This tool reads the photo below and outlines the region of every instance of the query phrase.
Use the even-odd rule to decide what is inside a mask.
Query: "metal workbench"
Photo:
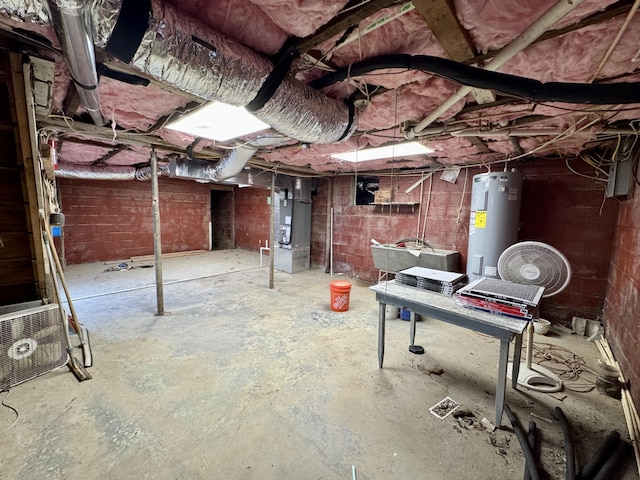
[[[379,303],[378,344],[378,354],[379,368],[383,367],[385,340],[385,305],[391,305],[405,308],[411,311],[410,328],[410,345],[414,346],[416,326],[415,313],[420,314],[427,317],[463,327],[481,333],[492,336],[500,340],[500,347],[496,393],[496,425],[500,426],[503,413],[509,351],[510,342],[515,338],[513,361],[512,386],[516,389],[520,363],[520,359],[522,343],[522,335],[528,325],[526,321],[467,308],[457,305],[452,297],[429,291],[399,284],[387,280],[369,288],[376,293],[376,299]]]

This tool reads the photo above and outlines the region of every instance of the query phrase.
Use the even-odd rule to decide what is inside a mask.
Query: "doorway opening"
[[[221,190],[211,190],[211,217],[210,246],[211,250],[231,249],[235,248],[234,198],[233,191]]]

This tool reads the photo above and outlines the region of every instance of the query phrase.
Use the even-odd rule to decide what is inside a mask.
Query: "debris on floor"
[[[447,396],[442,400],[428,410],[433,414],[433,415],[442,420],[458,408],[461,404]]]
[[[438,376],[442,375],[444,373],[444,369],[440,367],[435,367],[429,368],[422,365],[418,365],[418,369],[423,373],[427,374],[428,375],[433,375],[431,374]]]

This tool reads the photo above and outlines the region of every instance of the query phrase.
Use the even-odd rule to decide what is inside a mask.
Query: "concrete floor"
[[[417,340],[427,351],[419,357],[408,352],[408,321],[388,320],[385,369],[377,367],[377,302],[365,283],[353,282],[349,312],[339,313],[329,310],[329,276],[316,269],[292,275],[275,272],[275,289],[268,289],[268,268],[259,268],[258,254],[234,249],[164,260],[165,317],[155,316],[156,298],[153,268],[104,271],[114,263],[69,266],[66,274],[79,318],[90,329],[95,363],[90,371],[94,379],[79,383],[66,367],[18,386],[0,397],[19,411],[19,421],[10,428],[16,414],[0,407],[0,477],[10,479],[352,479],[352,465],[359,480],[388,479],[521,479],[524,471],[523,455],[505,416],[501,429],[492,433],[470,426],[485,417],[493,421],[498,341],[467,330],[425,318],[418,325]],[[571,423],[579,464],[583,465],[611,429],[628,436],[620,402],[596,392],[578,393],[567,391],[554,395],[508,389],[507,402],[525,425],[535,419],[541,434],[541,459],[547,473],[542,478],[564,478],[564,454],[561,429],[550,413],[560,405]],[[595,368],[598,350],[583,338],[555,329],[550,336],[536,336],[536,341],[565,346]],[[448,395],[473,414],[465,423],[450,416],[440,421],[428,409]],[[629,458],[618,478],[638,479],[634,460]]]

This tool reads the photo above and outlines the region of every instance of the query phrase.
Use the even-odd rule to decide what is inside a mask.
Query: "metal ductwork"
[[[50,18],[64,51],[73,79],[77,86],[84,105],[97,124],[104,124],[97,89],[98,78],[95,67],[94,46],[158,80],[205,100],[222,102],[238,106],[248,106],[261,92],[261,88],[274,69],[270,61],[236,42],[219,34],[160,0],[36,0],[0,0],[0,9],[27,22],[43,23],[45,4],[49,4]],[[305,143],[332,143],[348,139],[356,129],[354,109],[319,92],[287,75],[279,85],[268,100],[259,102],[262,107],[252,113],[282,134]]]
[[[69,164],[61,164],[58,169],[54,170],[55,176],[61,178],[92,180],[132,180],[147,181],[151,180],[152,174],[151,166],[139,168],[123,166],[97,166],[86,165],[88,166]],[[157,169],[159,175],[169,175],[169,165],[159,165]]]
[[[101,112],[98,90],[98,77],[96,69],[94,47],[87,25],[86,1],[78,0],[47,0],[51,20],[64,53],[71,76],[83,104],[95,124],[104,126],[105,122]]]
[[[211,176],[212,180],[217,181],[225,180],[239,174],[256,151],[255,148],[244,146],[239,146],[233,150],[216,165],[207,167],[207,174]]]
[[[136,178],[136,167],[124,167],[102,166],[99,167],[68,164],[62,164],[54,172],[57,178],[64,178],[90,180],[132,180]]]
[[[242,162],[228,162],[233,164],[233,167],[226,167],[222,165],[225,161],[224,159],[219,163],[220,169],[215,178],[217,167],[212,167],[208,161],[198,159],[180,158],[171,158],[169,165],[169,177],[194,180],[202,182],[214,182],[244,186],[251,186],[267,188],[271,188],[271,174],[265,175],[265,172],[254,169],[245,169]],[[236,174],[231,175],[232,171],[237,169],[242,163],[242,165]],[[220,174],[221,172],[225,174],[223,179]]]
[[[221,35],[159,0],[103,0],[89,10],[95,35],[94,40],[97,47],[104,49],[109,54],[162,82],[209,101],[219,101],[238,106],[247,106],[255,97],[273,69],[271,62],[249,49]],[[330,98],[291,77],[286,77],[269,100],[253,114],[284,135],[308,143],[331,143],[348,138],[356,128],[351,109],[346,105]]]

